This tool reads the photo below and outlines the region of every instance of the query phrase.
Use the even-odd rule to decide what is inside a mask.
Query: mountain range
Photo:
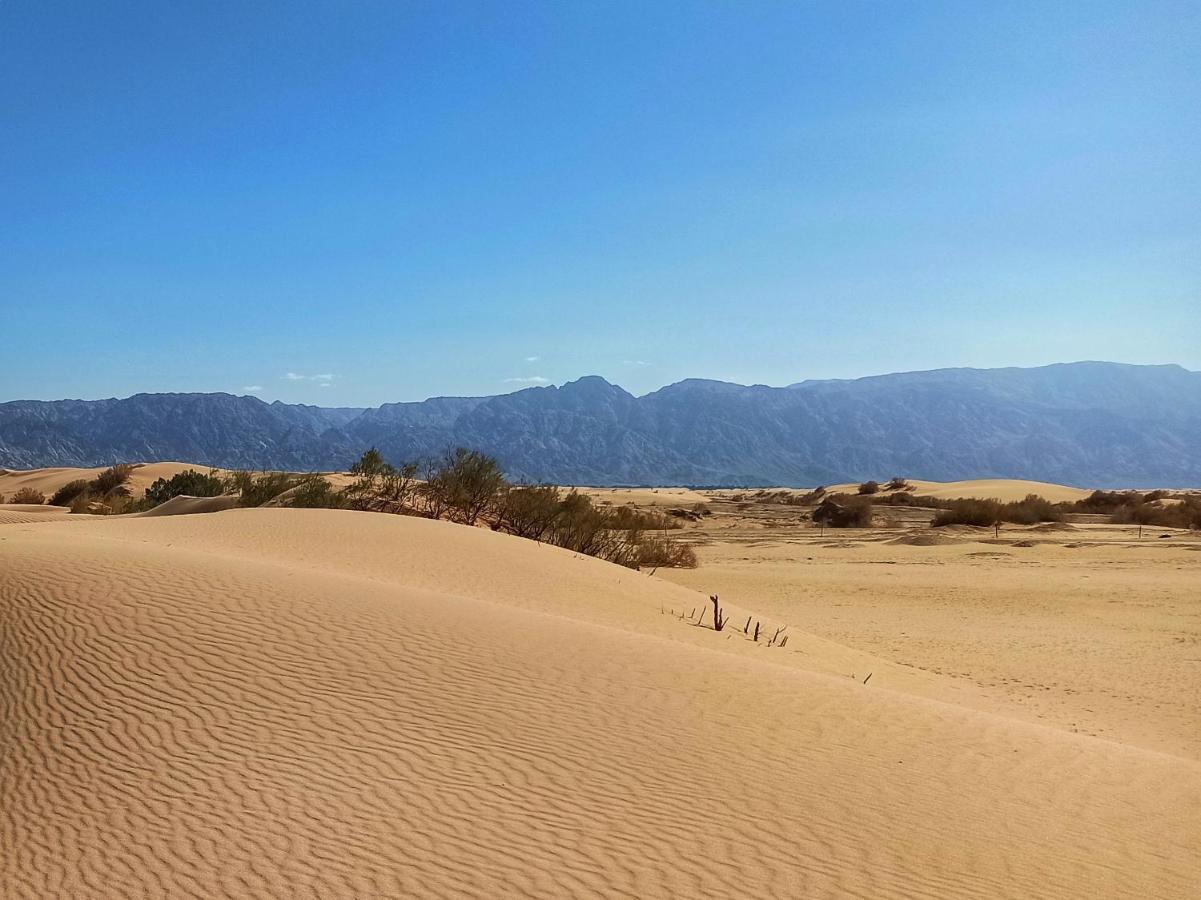
[[[428,456],[460,444],[494,455],[513,480],[599,485],[649,484],[806,486],[897,475],[934,481],[1003,476],[1095,487],[1201,486],[1201,374],[1175,365],[1142,366],[1103,362],[1078,362],[1034,368],[946,369],[843,380],[811,380],[779,388],[690,378],[639,397],[597,376],[490,397],[441,397],[369,408],[323,408],[220,393],[139,394],[123,399],[0,402],[0,465],[11,468],[103,465],[125,461],[177,459],[219,467],[305,471],[343,469],[372,445],[394,462]]]

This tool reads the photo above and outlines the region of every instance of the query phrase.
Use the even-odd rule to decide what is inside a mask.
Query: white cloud
[[[633,366],[644,367],[653,365],[652,363],[640,360],[623,360],[623,365],[629,366]]]
[[[319,382],[318,387],[323,388],[328,388],[331,386],[331,382],[327,381],[321,383],[320,384]]]
[[[326,373],[307,375],[289,371],[282,376],[283,379],[289,381],[306,381],[323,382],[327,384],[335,379],[334,374]]]
[[[532,376],[528,377],[515,377],[503,379],[505,383],[516,384],[539,385],[546,385],[551,383],[549,379],[541,376]]]
[[[261,385],[250,385],[244,386],[240,389],[245,393],[257,393],[263,391],[264,387]]]
[[[524,358],[524,361],[528,363],[534,363],[540,361],[541,357],[536,355],[534,356],[528,356]]]

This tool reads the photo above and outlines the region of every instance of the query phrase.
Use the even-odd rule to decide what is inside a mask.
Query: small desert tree
[[[380,452],[377,448],[373,447],[362,454],[361,458],[350,467],[350,473],[354,475],[372,477],[385,474],[393,468],[384,461]]]
[[[509,487],[501,491],[497,498],[495,509],[496,519],[494,528],[525,538],[541,540],[550,532],[560,512],[560,489],[552,485],[522,485]]]
[[[425,487],[431,508],[440,512],[445,509],[454,521],[473,526],[482,513],[493,504],[504,483],[504,478],[495,460],[480,452],[460,447],[447,453],[441,463],[433,468]]]

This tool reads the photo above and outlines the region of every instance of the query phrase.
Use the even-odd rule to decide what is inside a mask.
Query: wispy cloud
[[[307,375],[289,371],[282,376],[283,380],[292,381],[304,381],[323,382],[327,384],[333,381],[335,376],[329,373],[324,373]]]
[[[245,393],[257,393],[263,391],[264,387],[261,385],[250,385],[244,386],[240,389]]]
[[[644,367],[653,365],[652,363],[641,360],[623,360],[623,365],[628,366]]]
[[[528,377],[515,377],[503,379],[505,383],[516,384],[539,385],[546,385],[551,383],[549,379],[542,376],[532,376]]]
[[[534,363],[540,361],[541,357],[539,356],[536,355],[524,357],[524,361],[528,363]]]

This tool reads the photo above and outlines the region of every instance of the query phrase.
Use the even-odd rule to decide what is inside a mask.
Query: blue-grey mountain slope
[[[1085,362],[1028,369],[948,369],[847,380],[808,381],[781,388],[689,379],[638,398],[594,375],[559,387],[538,387],[494,397],[440,398],[362,410],[297,406],[223,394],[141,394],[121,400],[0,403],[0,465],[23,468],[54,465],[97,465],[129,460],[182,459],[205,465],[303,470],[344,468],[368,446],[377,446],[393,462],[435,454],[457,444],[494,454],[513,479],[583,484],[807,485],[897,475],[936,480],[988,477],[1024,478],[1099,487],[1201,486],[1201,374],[1178,367]]]

